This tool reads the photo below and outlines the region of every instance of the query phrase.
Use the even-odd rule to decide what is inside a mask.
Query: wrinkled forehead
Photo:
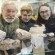
[[[39,10],[40,11],[50,10],[50,7],[46,6],[41,6]]]
[[[8,1],[6,3],[5,1],[2,5],[2,6],[1,10],[10,9],[17,9],[18,10],[16,2]]]
[[[7,4],[3,7],[4,9],[2,10],[9,9],[16,9],[16,6],[13,4]]]

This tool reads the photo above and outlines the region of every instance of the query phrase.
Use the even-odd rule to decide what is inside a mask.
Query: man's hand
[[[5,39],[6,35],[6,32],[5,32],[1,30],[0,31],[0,41]]]
[[[43,37],[47,37],[47,35],[43,33],[44,34],[39,34]]]
[[[17,34],[18,39],[22,40],[29,39],[31,38],[31,34],[30,33],[26,31],[21,29],[17,29],[16,32],[16,36]]]
[[[47,33],[47,34],[49,37],[53,37],[54,35],[54,33],[52,31],[51,33]]]

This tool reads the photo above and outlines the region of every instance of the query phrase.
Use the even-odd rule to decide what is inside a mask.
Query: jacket
[[[4,21],[2,14],[0,17],[0,30],[4,31],[5,33],[6,31],[6,36],[5,40],[6,38],[17,39],[17,37],[15,33],[16,29],[19,28],[19,19],[17,18],[13,21],[15,22],[9,23],[5,22],[5,19]],[[13,49],[9,49],[11,50],[7,50],[8,54],[10,55],[16,50]],[[3,55],[4,55],[4,52],[0,50],[0,54]]]
[[[22,17],[19,17],[19,28],[20,28],[24,30],[29,31],[32,26],[34,26],[35,22],[35,21],[31,19],[27,22],[22,21],[22,18],[21,20]],[[31,40],[29,39],[25,39],[27,40],[23,40],[24,43],[26,47],[29,47],[31,44]],[[22,43],[22,41],[20,42]],[[23,44],[21,44],[21,45],[22,45]],[[22,46],[21,47],[22,49]]]

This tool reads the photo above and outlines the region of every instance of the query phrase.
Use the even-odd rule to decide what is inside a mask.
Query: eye
[[[7,11],[9,14],[11,12],[8,8]]]
[[[27,15],[30,16],[32,15]]]
[[[44,11],[47,12],[48,12],[48,10]]]
[[[46,13],[50,10],[44,10],[46,11],[42,11],[39,13]]]
[[[39,12],[42,13],[44,13],[44,11]]]
[[[26,16],[28,15],[23,15]]]
[[[10,13],[10,12],[15,13],[17,11],[15,10],[7,9],[7,12]]]

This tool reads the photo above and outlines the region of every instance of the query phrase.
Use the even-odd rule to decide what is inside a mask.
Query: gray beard
[[[16,18],[4,18],[5,21],[9,23],[13,22],[15,19]]]

